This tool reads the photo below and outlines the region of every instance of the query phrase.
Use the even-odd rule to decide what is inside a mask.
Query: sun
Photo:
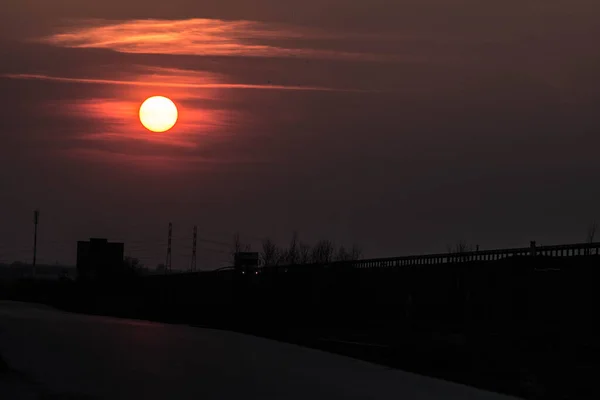
[[[176,124],[178,117],[178,110],[173,101],[168,98],[161,96],[154,96],[145,100],[142,104],[139,111],[139,117],[143,126],[150,131],[159,133],[168,131]]]

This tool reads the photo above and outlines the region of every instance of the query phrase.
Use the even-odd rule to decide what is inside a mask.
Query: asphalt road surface
[[[400,371],[329,353],[232,332],[130,320],[69,314],[43,306],[0,301],[0,399],[141,399],[222,399],[425,399],[469,399],[498,400],[510,397]]]

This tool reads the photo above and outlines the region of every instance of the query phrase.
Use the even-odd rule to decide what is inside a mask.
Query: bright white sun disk
[[[178,117],[178,110],[174,103],[168,98],[161,96],[153,96],[144,101],[139,110],[139,118],[144,127],[153,132],[158,132],[158,133],[167,131],[173,127],[177,121]]]

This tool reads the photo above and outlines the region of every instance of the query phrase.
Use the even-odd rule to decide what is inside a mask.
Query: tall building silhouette
[[[109,279],[116,276],[120,272],[123,267],[124,253],[124,243],[110,242],[106,239],[96,238],[92,238],[88,241],[77,241],[77,271],[79,280],[100,280]]]

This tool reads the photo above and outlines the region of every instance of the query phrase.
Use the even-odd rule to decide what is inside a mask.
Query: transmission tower
[[[172,223],[169,223],[168,233],[167,254],[166,262],[165,267],[165,273],[167,273],[171,272],[171,253],[172,233]]]
[[[196,272],[196,254],[197,234],[197,226],[194,226],[193,231],[193,235],[192,254],[191,264],[190,268],[192,272]]]

